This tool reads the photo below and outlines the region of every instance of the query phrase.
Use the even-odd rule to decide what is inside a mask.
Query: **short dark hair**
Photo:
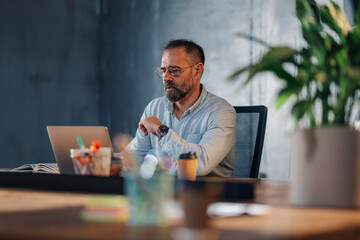
[[[172,40],[168,42],[164,49],[164,50],[176,48],[180,47],[184,47],[186,52],[189,54],[191,54],[194,56],[198,57],[201,63],[205,64],[205,57],[204,53],[203,48],[191,40],[182,39],[178,39],[176,40]]]

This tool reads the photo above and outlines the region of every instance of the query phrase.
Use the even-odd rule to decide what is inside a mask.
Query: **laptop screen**
[[[71,157],[70,156],[70,149],[78,149],[77,136],[81,137],[84,143],[85,147],[90,147],[93,140],[97,140],[101,141],[101,147],[110,147],[112,151],[112,157],[113,155],[113,150],[110,138],[107,127],[103,126],[47,126],[47,130],[52,147],[55,157],[57,163],[61,174],[74,174],[74,169]]]

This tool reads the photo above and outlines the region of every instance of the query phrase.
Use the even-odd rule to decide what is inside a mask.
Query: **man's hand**
[[[144,136],[146,136],[148,135],[148,131],[153,134],[156,135],[157,135],[157,130],[162,124],[159,120],[159,119],[154,116],[151,116],[144,119],[139,123],[139,127],[142,132],[144,133]]]

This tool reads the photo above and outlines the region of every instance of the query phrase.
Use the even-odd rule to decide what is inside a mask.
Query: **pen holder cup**
[[[139,176],[131,175],[125,177],[125,192],[129,201],[130,215],[127,222],[129,226],[166,226],[168,222],[166,215],[166,208],[173,199],[174,193],[174,177],[166,173],[158,173],[149,179],[145,179]]]
[[[89,149],[70,149],[70,155],[72,159],[75,173],[77,175],[87,175],[106,176],[110,176],[111,158],[111,148],[100,148],[97,152],[91,153]]]
[[[76,175],[91,175],[91,168],[90,163],[88,160],[89,153],[89,149],[70,149],[70,156],[71,156],[74,168],[74,171]]]
[[[94,155],[92,158],[92,175],[101,176],[108,176],[110,175],[111,161],[111,148],[107,147],[101,147]]]

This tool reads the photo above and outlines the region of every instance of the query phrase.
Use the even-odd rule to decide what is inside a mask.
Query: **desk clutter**
[[[77,136],[78,148],[73,148],[69,149],[69,158],[68,160],[72,161],[74,171],[70,172],[79,175],[85,175],[104,176],[108,176],[119,175],[120,171],[120,162],[118,158],[112,157],[112,148],[108,147],[102,147],[101,141],[97,140],[93,140],[90,147],[86,148],[81,137],[82,136]],[[10,170],[13,172],[23,172],[44,173],[48,173],[59,174],[60,172],[59,167],[57,163],[31,163],[22,165]],[[61,174],[65,174],[62,171]]]
[[[97,140],[93,140],[91,146],[88,148],[86,148],[81,137],[82,136],[77,136],[77,141],[80,149],[70,149],[70,156],[73,162],[74,170],[75,170],[75,174],[80,175],[110,176],[111,172],[111,148],[107,147],[101,147],[101,141]]]
[[[212,212],[208,212],[208,207],[212,204],[219,201],[248,200],[254,198],[254,182],[232,182],[225,179],[217,180],[196,178],[196,171],[197,157],[195,153],[182,153],[177,160],[178,166],[178,175],[168,173],[173,167],[174,161],[171,157],[157,155],[151,152],[147,154],[143,163],[139,164],[134,154],[126,149],[128,143],[122,139],[121,147],[122,159],[121,165],[127,169],[121,173],[111,177],[111,149],[101,147],[101,142],[94,140],[89,148],[85,147],[79,135],[77,139],[79,148],[70,149],[70,155],[74,168],[74,174],[54,174],[34,172],[0,172],[0,187],[23,188],[57,191],[66,191],[107,194],[90,196],[80,210],[79,217],[86,222],[116,222],[125,223],[129,226],[142,226],[165,227],[179,219],[183,219],[184,228],[208,229],[208,220],[212,215],[227,216],[228,212],[222,213],[224,208],[212,207]]]

